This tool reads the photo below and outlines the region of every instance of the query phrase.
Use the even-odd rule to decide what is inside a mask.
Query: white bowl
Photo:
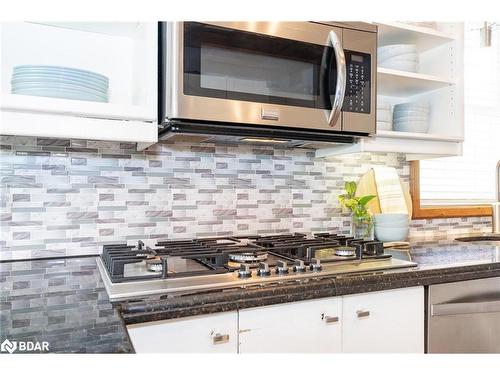
[[[427,133],[427,132],[429,128],[429,123],[427,122],[406,122],[404,123],[394,123],[393,126],[394,131],[408,132],[415,133]]]
[[[430,108],[429,103],[425,102],[407,102],[403,103],[400,103],[395,105],[394,108],[397,109],[416,109],[414,110],[422,109],[429,110]]]
[[[416,116],[418,117],[423,116],[428,117],[430,111],[422,109],[418,109],[413,110],[407,109],[396,109],[398,110],[394,111],[394,116],[397,117],[407,117]]]
[[[378,240],[383,242],[404,241],[408,236],[409,228],[408,226],[404,227],[397,228],[385,227],[375,226],[374,228],[375,236]]]
[[[374,223],[391,223],[389,222],[408,220],[408,215],[404,213],[382,213],[378,214],[376,214],[372,217],[374,218]]]
[[[388,223],[379,223],[375,224],[375,226],[384,228],[385,227],[389,227],[389,228],[393,227],[396,228],[405,227],[409,226],[409,222],[408,220],[405,220],[401,221],[396,221]]]

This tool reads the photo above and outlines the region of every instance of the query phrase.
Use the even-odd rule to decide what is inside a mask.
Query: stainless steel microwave
[[[376,61],[377,41],[376,26],[359,22],[340,23],[334,22],[160,22],[159,27],[159,115],[160,139],[179,134],[184,134],[254,141],[267,141],[297,144],[301,141],[326,142],[352,142],[358,137],[376,133]]]

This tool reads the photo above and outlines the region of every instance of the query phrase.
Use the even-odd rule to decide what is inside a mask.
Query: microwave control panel
[[[364,53],[345,50],[346,66],[346,89],[342,111],[369,114],[371,109],[370,107],[371,99],[370,95],[371,89],[371,55]]]

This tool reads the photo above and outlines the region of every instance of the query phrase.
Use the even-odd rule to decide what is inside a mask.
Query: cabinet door
[[[224,313],[160,321],[130,325],[126,326],[133,345],[137,353],[237,353],[237,319],[238,313],[236,311]]]
[[[305,353],[332,353],[341,351],[341,324],[342,302],[340,297],[297,302],[241,310],[239,312],[239,353],[290,353],[294,352]]]
[[[345,296],[343,300],[343,351],[350,353],[372,353],[376,352],[395,353],[424,353],[424,287],[413,287],[401,289]]]

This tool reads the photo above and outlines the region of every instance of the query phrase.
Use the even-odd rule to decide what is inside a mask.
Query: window
[[[427,215],[421,213],[420,217],[473,216],[490,215],[491,211],[486,205],[496,199],[495,186],[495,169],[500,156],[500,40],[498,31],[494,29],[491,47],[480,47],[479,29],[482,23],[465,23],[464,75],[465,95],[465,106],[464,110],[465,122],[463,156],[419,161],[412,164],[412,189],[417,206],[437,209],[438,205],[440,211],[433,212],[428,210]],[[452,210],[443,211],[444,206]]]

